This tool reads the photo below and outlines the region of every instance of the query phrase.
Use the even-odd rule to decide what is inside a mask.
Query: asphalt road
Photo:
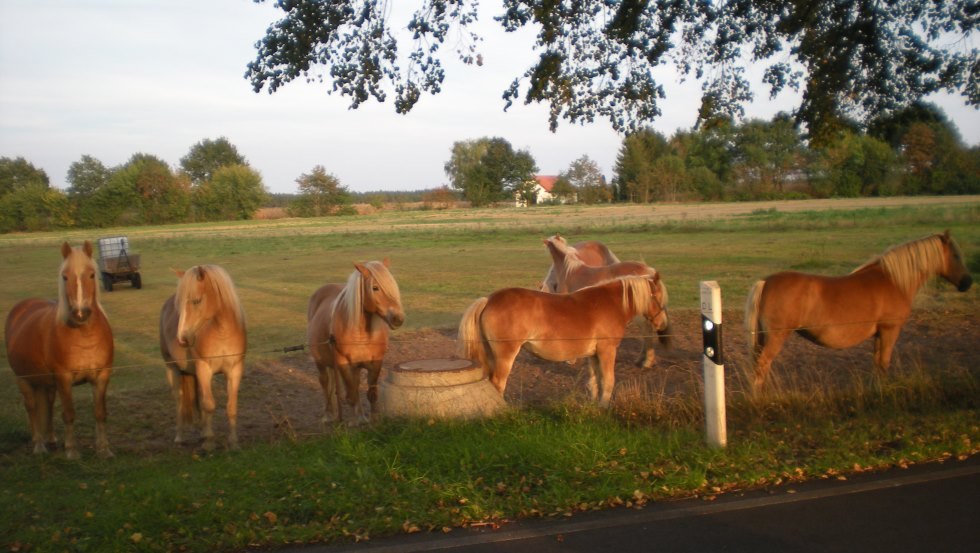
[[[576,516],[561,520],[531,521],[509,525],[497,530],[459,530],[446,535],[411,535],[339,547],[305,547],[294,551],[305,553],[382,553],[411,551],[525,553],[620,551],[683,552],[945,552],[980,552],[980,456],[960,462],[950,461],[851,477],[845,481],[818,481],[740,494],[726,494],[713,501],[697,499],[650,504],[643,510],[620,509]]]

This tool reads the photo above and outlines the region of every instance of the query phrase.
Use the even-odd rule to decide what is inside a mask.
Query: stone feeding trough
[[[490,416],[498,412],[506,405],[501,395],[485,376],[483,368],[468,359],[426,359],[400,363],[388,371],[380,386],[379,402],[380,412],[386,416],[423,417],[468,419]]]

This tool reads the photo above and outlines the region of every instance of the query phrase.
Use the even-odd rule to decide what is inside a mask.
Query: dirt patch
[[[324,400],[314,366],[305,352],[248,362],[240,394],[239,432],[242,445],[276,442],[289,439],[313,439],[330,431],[320,426]],[[658,362],[652,371],[635,366],[641,350],[640,338],[627,337],[619,349],[616,368],[617,386],[614,401],[638,400],[656,393],[674,397],[699,396],[701,377],[700,315],[692,311],[672,312],[673,349],[657,348]],[[898,343],[894,370],[907,370],[917,367],[970,367],[980,325],[975,317],[928,312],[913,314]],[[173,448],[173,403],[161,374],[161,386],[132,392],[111,394],[110,440],[116,453],[152,454]],[[539,406],[558,401],[588,402],[585,387],[587,363],[583,360],[575,364],[544,361],[522,351],[516,361],[504,399],[513,406]],[[785,382],[798,377],[845,382],[852,381],[855,374],[871,375],[871,340],[851,349],[835,351],[821,348],[794,336],[777,359],[772,378]],[[431,329],[409,332],[395,332],[385,362],[386,369],[405,361],[453,356],[455,348],[455,329]],[[746,346],[741,313],[726,312],[725,357],[727,389],[737,392],[745,389]],[[219,406],[214,427],[220,441],[227,435],[222,376],[215,383]],[[640,328],[631,326],[630,331],[635,337]]]

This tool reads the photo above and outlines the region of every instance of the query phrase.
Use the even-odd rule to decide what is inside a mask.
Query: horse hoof
[[[70,449],[66,449],[66,458],[70,460],[77,460],[81,458],[80,452],[76,449],[72,448]]]
[[[48,448],[42,443],[36,443],[33,449],[33,454],[38,455],[43,455],[48,453]]]
[[[107,448],[97,450],[97,456],[102,459],[110,459],[116,456]]]
[[[202,449],[207,452],[211,452],[215,450],[215,444],[213,439],[208,439],[204,441],[202,445]]]

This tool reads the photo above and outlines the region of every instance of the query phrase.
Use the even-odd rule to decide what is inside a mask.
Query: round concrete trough
[[[442,418],[475,418],[493,415],[505,406],[502,396],[484,376],[482,367],[466,359],[426,359],[400,363],[388,372],[380,387],[379,402],[380,412],[387,416],[431,417]]]

